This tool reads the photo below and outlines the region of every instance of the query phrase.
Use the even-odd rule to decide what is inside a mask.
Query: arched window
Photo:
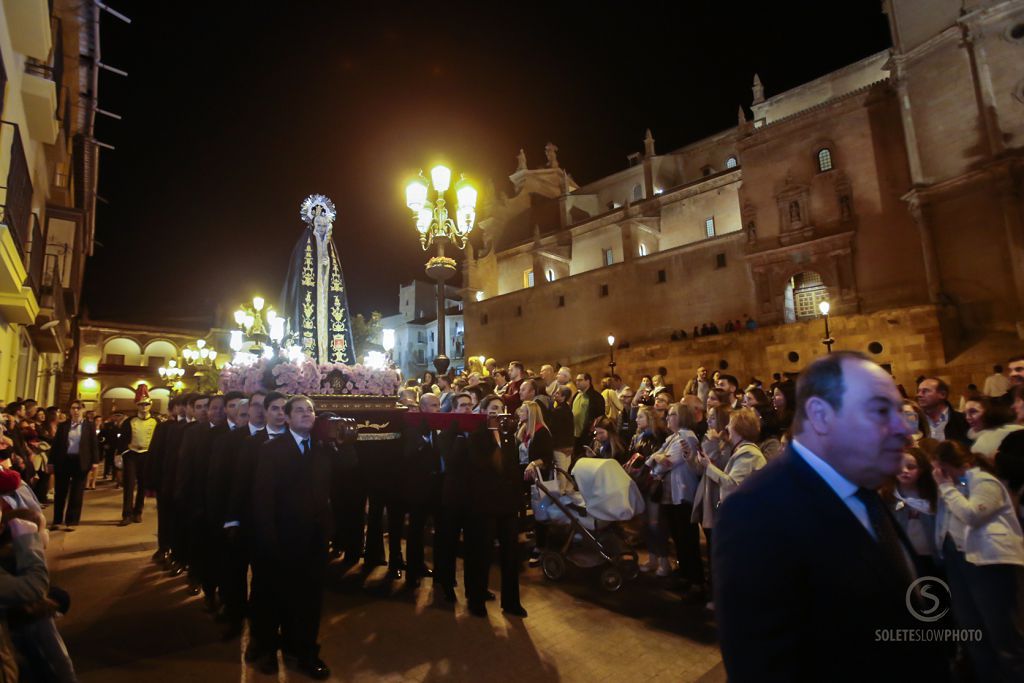
[[[737,167],[738,163],[736,156],[729,156],[726,162],[726,168],[731,169]]]
[[[632,191],[633,197],[633,201],[639,201],[643,199],[643,187],[639,184],[635,184]]]
[[[554,270],[550,268],[546,270],[546,278],[547,282],[553,282],[555,279],[555,274]]]
[[[643,257],[648,255],[648,251],[647,246],[645,243],[641,242],[639,244],[639,254],[642,258]]]
[[[833,169],[833,162],[831,152],[829,148],[822,148],[817,154],[818,167],[820,172],[828,171]]]

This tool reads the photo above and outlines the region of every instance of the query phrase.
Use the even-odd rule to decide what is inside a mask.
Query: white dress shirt
[[[299,450],[301,454],[303,450],[303,442],[308,440],[310,445],[310,451],[312,448],[312,439],[311,434],[304,437],[293,431],[289,429],[290,433],[295,440]]]
[[[82,421],[70,424],[68,439],[68,455],[78,455],[80,451],[80,447],[82,431]]]
[[[791,443],[794,449],[821,478],[825,481],[873,538],[877,539],[865,506],[863,502],[855,496],[859,487],[842,476],[830,465],[801,444],[798,440],[793,439]]]

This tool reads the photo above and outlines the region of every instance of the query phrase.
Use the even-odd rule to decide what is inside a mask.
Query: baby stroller
[[[600,575],[601,586],[608,591],[617,591],[625,581],[635,579],[639,572],[638,555],[626,543],[617,522],[627,521],[644,511],[644,500],[635,483],[616,460],[593,458],[582,458],[576,462],[572,475],[556,467],[557,474],[564,478],[566,492],[560,491],[559,480],[536,481],[537,491],[533,498],[535,521],[552,526],[547,547],[540,555],[541,567],[546,578],[555,581],[565,577],[568,562],[580,568],[595,568],[606,564]]]

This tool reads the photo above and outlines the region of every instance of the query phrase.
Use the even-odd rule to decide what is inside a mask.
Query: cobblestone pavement
[[[577,573],[556,584],[547,581],[537,569],[524,569],[521,600],[529,613],[528,619],[506,618],[492,602],[488,620],[469,616],[461,592],[456,606],[435,599],[428,579],[416,593],[387,588],[382,567],[364,581],[354,572],[342,577],[333,572],[326,595],[321,628],[322,655],[337,681],[489,681],[570,681],[717,682],[725,680],[713,624],[700,606],[685,605],[655,579],[643,577],[612,595],[599,589],[594,576]],[[221,627],[203,612],[199,598],[188,595],[184,578],[170,578],[148,559],[155,548],[155,503],[148,501],[143,523],[118,528],[121,492],[101,484],[100,490],[87,492],[83,523],[73,532],[53,531],[48,552],[52,581],[72,593],[72,610],[59,624],[82,681],[159,683],[163,681],[271,681],[241,662],[241,642],[220,642]],[[279,680],[306,680],[282,668]],[[490,585],[499,586],[496,567]]]

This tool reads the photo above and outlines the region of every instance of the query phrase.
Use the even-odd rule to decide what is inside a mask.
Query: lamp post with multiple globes
[[[250,354],[267,356],[278,350],[285,335],[285,327],[286,319],[278,315],[272,308],[266,307],[265,300],[259,296],[254,296],[251,303],[243,303],[234,314],[234,320],[238,328],[230,332],[229,347],[236,353],[236,359],[247,346]]]
[[[202,339],[197,339],[194,347],[185,347],[181,352],[185,363],[189,366],[199,368],[213,366],[218,354],[217,350],[208,346],[206,340]]]
[[[445,255],[445,247],[450,243],[460,250],[465,247],[468,235],[474,226],[477,191],[463,176],[455,185],[457,204],[454,221],[449,215],[444,196],[451,186],[451,170],[443,165],[438,165],[430,170],[430,184],[422,174],[409,183],[406,189],[406,202],[414,217],[422,247],[425,251],[435,244],[437,248],[436,256],[430,258],[426,265],[426,274],[435,281],[437,289],[437,344],[438,354],[433,364],[440,375],[447,372],[450,362],[446,355],[445,292],[445,282],[456,274],[456,261]],[[431,186],[435,194],[433,202],[429,197]]]
[[[830,305],[827,300],[819,301],[818,308],[824,319],[824,337],[821,342],[827,347],[827,353],[831,353],[832,346],[835,342],[830,333],[829,318]]]

